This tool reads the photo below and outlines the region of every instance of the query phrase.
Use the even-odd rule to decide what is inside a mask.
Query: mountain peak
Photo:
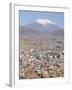
[[[48,25],[49,24],[56,24],[56,23],[48,19],[38,19],[34,22],[36,22],[43,25],[44,26]]]
[[[44,31],[53,32],[51,31],[59,30],[61,28],[59,27],[58,27],[56,23],[51,20],[47,19],[38,19],[36,20],[32,23],[28,24],[28,27],[35,29],[35,30]]]

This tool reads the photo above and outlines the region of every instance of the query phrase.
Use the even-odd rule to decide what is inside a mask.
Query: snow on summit
[[[38,19],[34,22],[36,22],[43,25],[44,26],[48,25],[49,24],[56,24],[56,23],[48,19]]]

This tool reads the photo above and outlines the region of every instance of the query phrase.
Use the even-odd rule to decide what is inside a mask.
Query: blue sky
[[[20,25],[26,25],[32,22],[33,22],[38,19],[48,19],[56,23],[60,28],[64,28],[64,13],[62,12],[52,12],[38,11],[30,11],[20,10],[19,13],[19,18],[20,22],[19,20]]]

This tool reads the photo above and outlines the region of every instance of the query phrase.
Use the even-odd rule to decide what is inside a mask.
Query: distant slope
[[[50,32],[61,29],[57,26],[53,24],[49,24],[46,26],[44,26],[41,24],[35,22],[33,23],[27,25],[27,26],[34,29],[41,31],[46,31]]]
[[[26,26],[19,26],[19,34],[20,36],[29,35],[36,35],[40,33],[38,30],[33,29]]]
[[[39,19],[27,25],[27,27],[28,27],[41,31],[46,31],[51,32],[57,30],[59,30],[61,28],[57,26],[57,24],[47,19]]]
[[[39,38],[37,37],[42,38],[55,38],[53,37],[57,38],[58,38],[58,37],[63,39],[64,37],[64,30],[61,30],[61,29],[50,32],[46,31],[47,30],[43,31],[40,31],[26,26],[19,26],[19,33],[20,37],[29,36],[27,37],[31,36],[37,38],[35,37]]]
[[[20,42],[25,39],[28,39],[30,42],[39,43],[41,44],[39,45],[43,45],[50,48],[57,48],[55,47],[60,48],[58,47],[64,48],[64,30],[57,30],[50,32],[46,31],[42,31],[30,28],[31,27],[23,26],[19,26],[19,36],[20,40],[19,38]]]
[[[64,30],[62,29],[58,29],[60,30],[54,30],[56,31],[52,32],[54,34],[59,35],[61,35],[59,34],[64,35]]]

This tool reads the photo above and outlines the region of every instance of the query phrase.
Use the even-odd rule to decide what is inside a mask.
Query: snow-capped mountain
[[[36,30],[45,31],[45,30],[51,32],[57,30],[59,30],[60,29],[55,22],[52,21],[47,19],[38,19],[33,22],[27,25],[27,26]]]
[[[56,24],[56,23],[50,20],[46,19],[38,19],[34,22],[40,23],[38,24],[41,24],[46,27],[48,24]]]

